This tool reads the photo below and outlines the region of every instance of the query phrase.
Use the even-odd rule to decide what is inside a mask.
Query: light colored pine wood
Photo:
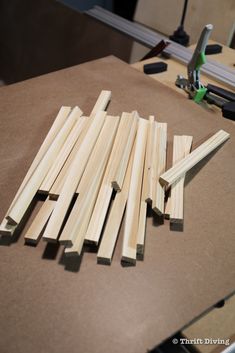
[[[147,206],[146,200],[148,199],[149,185],[149,174],[151,162],[152,145],[152,141],[151,141],[154,118],[153,116],[150,116],[149,119],[147,135],[147,140],[145,156],[144,165],[142,186],[140,206],[139,219],[137,239],[137,255],[142,257],[144,253],[144,248],[146,228],[146,224]]]
[[[82,143],[93,120],[93,118],[84,117],[84,124],[83,129],[70,154],[56,179],[49,192],[49,195],[51,199],[57,200],[62,189],[69,172],[71,166],[77,153],[80,148]]]
[[[102,90],[92,110],[90,115],[93,116],[95,116],[98,112],[103,111],[105,111],[109,102],[111,99],[111,91],[106,90]]]
[[[9,224],[9,223],[5,217],[0,225],[0,236],[7,236],[11,237],[16,229],[17,227],[17,225],[15,225]]]
[[[164,206],[165,190],[164,186],[161,185],[159,181],[159,176],[165,171],[166,163],[166,158],[167,136],[167,124],[165,123],[156,123],[155,137],[156,139],[156,151],[154,167],[156,168],[154,174],[155,178],[154,182],[155,184],[152,203],[152,207],[155,212],[160,216],[165,213],[164,212]]]
[[[170,223],[176,223],[183,224],[183,216],[184,192],[184,188],[185,174],[180,177],[177,181],[173,183],[171,187],[170,212]],[[173,149],[173,165],[181,160],[190,153],[190,151],[192,144],[192,136],[174,136]]]
[[[26,242],[28,243],[37,244],[39,241],[42,234],[43,230],[46,225],[46,224],[52,213],[56,203],[56,201],[50,200],[48,196],[47,198],[42,205],[32,223],[26,233],[24,237]]]
[[[39,150],[36,155],[25,176],[12,202],[7,212],[5,218],[15,203],[18,197],[24,188],[27,183],[46,152],[65,122],[68,116],[71,111],[71,107],[63,106],[62,106],[53,123]],[[2,231],[8,231],[8,235],[12,235],[16,227],[15,228],[12,224],[10,228],[10,226],[9,222],[3,220],[1,227]],[[7,224],[7,228],[6,230],[6,226]]]
[[[123,121],[126,117],[130,116],[126,112],[124,115],[122,114],[121,120],[114,143],[108,164],[105,173],[104,178],[102,182],[96,202],[88,227],[85,238],[86,241],[98,244],[105,219],[109,206],[113,190],[111,183],[114,178],[115,171],[116,171],[122,160],[123,155],[122,154],[123,150],[121,144],[122,146]],[[138,119],[137,113],[132,113],[134,121]],[[135,130],[135,125],[131,127]]]
[[[103,127],[90,157],[87,165],[77,189],[78,194],[79,194],[68,219],[61,235],[59,239],[60,243],[64,244],[68,246],[74,245],[78,233],[91,201],[97,199],[92,197],[96,189],[98,194],[97,184],[99,184],[109,157],[119,121],[119,117],[115,117],[107,116]],[[85,231],[81,236],[79,242],[82,243],[85,236]],[[94,208],[94,204],[90,207]],[[76,242],[78,245],[78,240]]]
[[[147,180],[148,178],[147,190],[146,201],[150,204],[152,204],[153,196],[153,163],[154,155],[153,153],[154,147],[155,131],[156,125],[155,121],[154,116],[149,116],[149,131],[147,143],[147,153],[148,159],[147,157],[148,169],[148,175]]]
[[[117,239],[119,230],[122,222],[123,217],[129,192],[129,188],[130,184],[132,167],[133,163],[134,151],[135,145],[133,145],[130,160],[129,158],[128,166],[124,181],[123,187],[121,191],[117,193],[113,202],[110,213],[108,216],[107,224],[106,225],[97,256],[97,259],[99,263],[111,264],[112,257]]]
[[[143,173],[144,161],[146,148],[148,125],[148,121],[143,119],[139,119],[138,126],[134,156],[131,178],[129,194],[127,204],[125,220],[124,232],[122,252],[122,261],[128,262],[134,264],[136,263],[137,239],[138,228],[139,222],[140,202],[141,198],[141,192]]]
[[[19,224],[23,216],[30,204],[38,189],[59,152],[63,145],[68,135],[78,118],[82,115],[82,111],[76,106],[68,117],[65,122],[63,126],[60,130],[50,146],[29,179],[6,218],[10,223],[15,224]]]
[[[177,180],[199,162],[215,149],[228,139],[229,139],[230,135],[223,130],[219,130],[219,131],[206,141],[197,148],[187,156],[177,163],[171,168],[160,176],[160,181],[162,185],[169,186],[173,184]]]
[[[68,174],[57,202],[56,206],[50,219],[43,235],[43,239],[49,241],[57,241],[58,236],[65,217],[69,207],[85,168],[91,153],[99,135],[105,120],[106,112],[98,112],[95,116],[93,121],[75,157]]]
[[[126,113],[123,113],[122,118],[123,125],[122,132],[120,138],[120,150],[118,152],[122,157],[120,161],[117,159],[118,164],[116,166],[116,171],[115,169],[112,182],[112,186],[116,191],[120,191],[122,187],[130,156],[131,151],[133,146],[133,142],[136,135],[138,114],[135,111],[130,114]],[[121,128],[120,131],[121,133]]]
[[[69,134],[64,144],[56,158],[45,178],[42,183],[39,189],[39,191],[44,193],[48,193],[57,177],[61,169],[65,163],[81,133],[82,132],[85,120],[84,121],[85,117],[80,117],[76,122]]]

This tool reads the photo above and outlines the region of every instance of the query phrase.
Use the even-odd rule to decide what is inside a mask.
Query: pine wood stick
[[[66,120],[68,116],[71,111],[71,107],[62,106],[53,123],[50,129],[39,150],[36,155],[21,184],[8,210],[5,217],[7,216],[17,199],[20,194],[29,180],[34,171],[45,154],[55,137],[58,133]],[[1,225],[1,230],[4,232],[5,236],[8,231],[8,235],[12,235],[16,227],[15,228],[12,224],[11,226],[7,220],[3,221]]]
[[[76,155],[64,184],[59,198],[58,199],[56,206],[44,232],[43,237],[44,240],[55,242],[57,239],[64,219],[73,197],[75,193],[79,182],[81,178],[87,163],[90,155],[98,137],[103,125],[105,120],[106,112],[100,112],[96,114],[83,142]]]
[[[37,244],[39,241],[47,222],[51,215],[55,206],[56,202],[51,200],[50,200],[48,196],[47,198],[42,205],[32,223],[26,233],[24,237],[26,242],[28,243]]]
[[[122,115],[121,119],[110,157],[105,173],[104,178],[102,182],[94,209],[91,217],[85,238],[86,241],[98,244],[105,219],[109,206],[113,190],[111,183],[113,179],[114,174],[117,167],[120,163],[122,159],[122,150],[120,147],[120,139],[122,135],[123,127],[121,124],[122,120],[125,119],[126,115]],[[134,120],[138,118],[136,113],[133,113],[134,117]]]
[[[128,166],[124,181],[123,187],[121,191],[117,193],[113,202],[112,206],[107,222],[101,242],[97,256],[97,259],[99,263],[111,264],[112,257],[117,239],[119,230],[122,222],[123,217],[129,192],[129,188],[130,184],[134,153],[134,147],[133,145],[130,160],[129,158]]]
[[[154,155],[153,150],[154,152],[154,146],[155,132],[156,124],[154,120],[154,116],[149,116],[149,130],[150,132],[148,138],[147,145],[147,149],[148,161],[147,159],[148,165],[148,179],[147,190],[146,201],[150,204],[152,204],[153,196],[153,181],[154,177],[153,172],[154,159]]]
[[[171,189],[171,198],[170,223],[176,223],[183,224],[183,211],[184,193],[184,189],[185,173],[184,175],[177,180],[177,181],[172,184]],[[192,142],[192,136],[174,136],[173,153],[173,165],[175,164],[190,153]]]
[[[60,243],[70,246],[74,245],[76,239],[76,244],[84,242],[85,232],[81,235],[79,242],[76,238],[80,227],[83,221],[91,200],[95,200],[97,199],[92,197],[96,190],[98,194],[97,184],[100,184],[101,178],[104,172],[108,160],[119,121],[119,116],[115,117],[107,116],[105,122],[98,138],[87,165],[77,189],[79,195],[75,203],[61,235],[59,239]],[[92,207],[94,207],[94,203]]]
[[[160,175],[165,171],[166,163],[166,157],[167,135],[167,124],[165,123],[156,123],[156,128],[155,132],[156,136],[156,144],[157,142],[156,151],[155,161],[154,165],[156,169],[154,174],[156,178],[154,181],[155,185],[152,203],[152,207],[155,212],[160,216],[165,213],[164,212],[164,208],[165,188],[160,184],[159,179]]]
[[[90,115],[93,116],[95,116],[98,112],[103,111],[105,111],[109,102],[111,99],[111,91],[106,90],[102,90],[92,110]]]
[[[6,218],[13,224],[18,224],[29,206],[33,198],[51,166],[53,162],[63,145],[68,135],[78,118],[82,115],[82,111],[76,106],[68,117],[62,128],[60,130],[52,143],[42,159],[33,173],[22,191],[18,197],[16,201]]]
[[[5,217],[0,225],[0,236],[7,236],[11,237],[16,229],[17,225],[15,225],[9,224],[9,223]]]
[[[64,144],[47,174],[40,187],[39,190],[40,191],[44,193],[48,193],[52,186],[56,178],[67,159],[69,155],[80,135],[82,131],[84,125],[85,119],[84,117],[80,117],[76,122],[69,134]]]
[[[197,148],[187,156],[177,163],[171,168],[160,176],[160,181],[162,185],[169,186],[173,184],[177,180],[199,162],[215,149],[228,139],[229,139],[230,135],[223,130],[219,130],[219,131],[206,141]]]
[[[141,191],[143,172],[144,161],[145,155],[148,125],[148,121],[140,119],[138,125],[135,150],[134,155],[133,166],[131,176],[130,188],[129,193],[126,212],[124,232],[122,252],[122,261],[128,262],[134,264],[136,263],[137,233],[138,233],[139,215],[140,207]]]

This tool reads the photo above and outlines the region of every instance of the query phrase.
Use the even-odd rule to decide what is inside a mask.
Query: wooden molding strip
[[[85,168],[93,148],[95,144],[103,125],[105,120],[106,112],[98,112],[95,116],[93,121],[75,157],[68,174],[57,202],[56,206],[44,232],[43,237],[44,240],[55,242],[57,239],[66,214],[76,190]]]
[[[153,196],[153,177],[154,179],[153,173],[153,169],[154,161],[153,163],[154,156],[153,149],[154,151],[154,146],[155,132],[156,124],[154,120],[154,116],[149,116],[149,131],[147,143],[147,155],[148,171],[148,175],[147,179],[148,179],[147,189],[146,202],[149,202],[147,203],[152,204]]]
[[[187,156],[177,163],[171,168],[160,176],[160,181],[162,185],[169,186],[173,184],[177,180],[199,162],[215,149],[228,139],[229,139],[230,135],[223,130],[219,130],[219,131],[206,141],[193,151]]]
[[[80,135],[82,131],[85,122],[84,117],[80,117],[76,122],[69,134],[63,146],[60,151],[46,176],[41,185],[39,189],[40,192],[44,193],[48,193],[57,177],[59,173],[66,161],[69,155]]]
[[[5,217],[0,225],[0,236],[7,236],[11,237],[16,229],[17,227],[17,225],[15,225],[9,224],[9,223]]]
[[[106,90],[102,90],[92,110],[90,115],[93,116],[95,116],[98,112],[103,111],[105,111],[107,107],[109,102],[111,99],[111,91]]]
[[[113,202],[110,213],[109,213],[107,222],[98,252],[97,256],[97,260],[99,263],[110,264],[112,259],[113,254],[119,231],[122,221],[123,217],[129,192],[129,188],[130,184],[132,167],[133,163],[134,151],[135,145],[133,145],[130,159],[129,160],[128,166],[124,181],[123,187],[121,191],[117,193]]]
[[[154,166],[155,170],[154,175],[155,179],[154,180],[153,196],[152,205],[153,210],[160,216],[164,213],[164,209],[165,187],[160,184],[159,179],[160,175],[165,171],[166,163],[166,158],[167,136],[167,123],[158,123],[157,121],[155,132],[156,146]]]
[[[26,233],[24,237],[26,242],[26,243],[37,244],[39,241],[47,222],[51,215],[55,206],[56,202],[51,200],[47,197],[47,198],[42,205],[37,214]]]
[[[122,261],[128,262],[134,264],[136,263],[137,239],[139,220],[140,203],[143,172],[145,154],[147,138],[148,125],[148,121],[143,119],[139,119],[138,126],[134,156],[131,178],[129,194],[128,198],[126,211],[124,232],[122,252]]]
[[[107,116],[105,122],[98,138],[87,165],[77,189],[78,194],[79,194],[64,228],[61,235],[59,239],[60,243],[65,245],[70,246],[74,245],[77,235],[80,226],[83,221],[87,208],[96,189],[98,194],[97,184],[103,174],[110,154],[113,142],[115,136],[119,121],[119,117],[115,117]],[[86,230],[82,235],[84,239]]]
[[[121,162],[123,156],[122,154],[123,150],[121,147],[123,143],[122,137],[123,129],[123,122],[127,116],[125,112],[124,116],[123,113],[121,119],[114,143],[108,163],[99,193],[97,199],[89,224],[85,238],[86,241],[98,244],[105,219],[109,206],[113,190],[111,183],[114,177],[114,174]],[[132,114],[134,115],[134,120],[138,119],[136,114]],[[133,130],[135,127],[133,125]]]
[[[64,143],[68,135],[78,118],[82,115],[82,111],[77,107],[75,107],[67,119],[50,146],[38,165],[32,174],[21,193],[19,195],[15,203],[6,218],[8,219],[10,223],[16,224],[20,223],[20,221],[25,213],[31,202],[54,160],[58,154]]]

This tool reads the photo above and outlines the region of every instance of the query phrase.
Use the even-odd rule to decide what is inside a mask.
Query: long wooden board
[[[111,91],[106,90],[102,90],[92,110],[90,115],[91,117],[96,115],[97,113],[101,111],[105,111],[106,110],[110,100],[111,100]]]
[[[155,130],[156,126],[154,116],[150,116],[149,119],[149,131],[147,143],[147,152],[148,160],[147,158],[148,168],[148,173],[147,177],[148,181],[147,188],[146,201],[150,204],[152,204],[153,196],[153,167],[154,163],[153,162],[154,156],[153,152],[154,146]]]

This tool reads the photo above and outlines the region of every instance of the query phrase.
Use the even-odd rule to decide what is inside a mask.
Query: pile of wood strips
[[[184,181],[186,172],[217,147],[229,138],[229,134],[222,130],[219,131],[191,153],[192,136],[174,136],[173,145],[173,166],[166,172],[167,134],[167,124],[154,121],[154,116],[150,116],[148,120],[141,118],[136,111],[129,113],[124,112],[121,116],[109,116],[105,110],[111,98],[111,91],[102,91],[89,117],[85,117],[79,108],[62,107],[26,175],[0,227],[0,235],[12,237],[37,193],[47,194],[46,198],[25,235],[26,243],[37,244],[41,237],[48,242],[58,242],[65,245],[65,254],[68,256],[81,254],[84,242],[99,245],[97,257],[99,262],[110,264],[124,214],[124,231],[122,253],[122,261],[135,264],[137,259],[143,257],[145,238],[147,202],[159,216],[168,216],[171,223],[183,223],[183,203]],[[165,192],[171,186],[171,193],[166,203]]]

